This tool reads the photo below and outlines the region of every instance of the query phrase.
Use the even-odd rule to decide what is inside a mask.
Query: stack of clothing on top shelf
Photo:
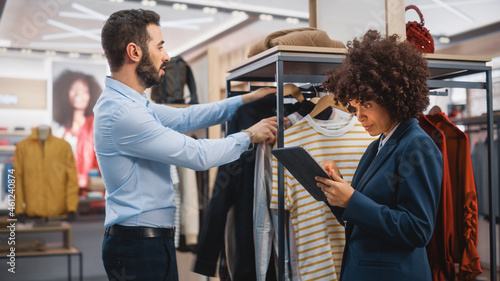
[[[316,47],[339,48],[345,48],[345,45],[340,41],[332,40],[324,30],[308,27],[306,28],[301,28],[282,30],[271,33],[265,38],[251,46],[247,56],[251,57],[271,48],[279,45],[298,46]]]
[[[477,199],[471,160],[471,154],[467,135],[459,129],[450,121],[443,112],[431,115],[421,115],[419,119],[420,125],[433,139],[443,154],[444,167],[449,169],[444,171],[442,185],[443,189],[434,234],[427,248],[432,274],[434,280],[472,280],[482,272],[477,249],[478,213]],[[459,273],[455,272],[454,263],[459,263]]]

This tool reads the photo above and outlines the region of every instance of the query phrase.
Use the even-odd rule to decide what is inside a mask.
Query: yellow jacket
[[[35,127],[29,137],[19,142],[16,147],[13,164],[14,165],[16,214],[24,214],[34,217],[51,217],[58,216],[72,212],[76,212],[78,204],[79,189],[77,178],[77,171],[74,156],[70,144],[65,140],[55,137],[52,134],[45,140],[42,148],[42,142],[38,137],[38,129]]]

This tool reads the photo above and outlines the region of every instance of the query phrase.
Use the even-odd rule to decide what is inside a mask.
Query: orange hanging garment
[[[455,268],[452,253],[454,238],[454,224],[453,213],[452,190],[447,154],[446,139],[444,133],[430,122],[424,114],[418,117],[420,127],[431,137],[443,155],[443,166],[442,191],[433,235],[430,241],[426,247],[433,281],[439,281],[456,280]]]
[[[472,167],[470,147],[467,135],[459,129],[448,119],[444,113],[437,113],[439,114],[427,115],[428,120],[444,133],[446,140],[448,162],[452,191],[454,230],[454,239],[452,253],[454,262],[460,264],[458,276],[458,280],[472,280],[482,272],[477,251],[478,213],[477,198]]]

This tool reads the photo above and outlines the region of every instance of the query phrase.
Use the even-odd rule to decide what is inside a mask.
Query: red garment
[[[433,235],[430,241],[426,247],[433,281],[439,281],[456,280],[454,264],[452,253],[454,239],[453,235],[454,229],[452,190],[447,153],[446,141],[444,133],[430,122],[424,114],[418,117],[420,127],[431,137],[443,155],[443,166],[442,191]]]
[[[81,128],[77,136],[77,140],[76,149],[75,159],[77,164],[78,178],[78,183],[80,187],[87,187],[88,183],[88,176],[89,170],[94,169],[98,169],[97,161],[94,149],[93,131],[94,121],[94,117],[92,114],[91,116],[87,116],[84,124]],[[71,135],[71,128],[67,128],[64,134],[63,138],[65,138],[67,134]]]
[[[460,264],[458,276],[458,280],[472,280],[482,272],[477,251],[478,213],[477,198],[473,174],[469,141],[467,135],[456,127],[446,116],[444,113],[433,114],[426,117],[445,134],[446,141],[447,153],[452,190],[453,213],[454,223],[454,237],[452,255],[455,262]]]

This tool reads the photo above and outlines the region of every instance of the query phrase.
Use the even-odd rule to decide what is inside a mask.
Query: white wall
[[[50,62],[48,59],[38,58],[27,58],[11,56],[3,53],[0,57],[0,77],[9,78],[41,79],[49,81],[51,75],[50,66]],[[51,108],[43,109],[0,109],[0,127],[6,127],[10,130],[12,130],[16,127],[24,127],[28,129],[41,124],[50,124],[52,119],[51,114]],[[47,107],[51,107],[52,98],[51,83],[47,83],[48,88],[47,91]]]
[[[208,93],[209,88],[208,73],[208,61],[207,56],[203,56],[198,59],[188,62],[193,72],[193,74],[196,84],[198,100],[199,103],[208,103],[209,91]],[[185,91],[188,92],[187,87]]]

